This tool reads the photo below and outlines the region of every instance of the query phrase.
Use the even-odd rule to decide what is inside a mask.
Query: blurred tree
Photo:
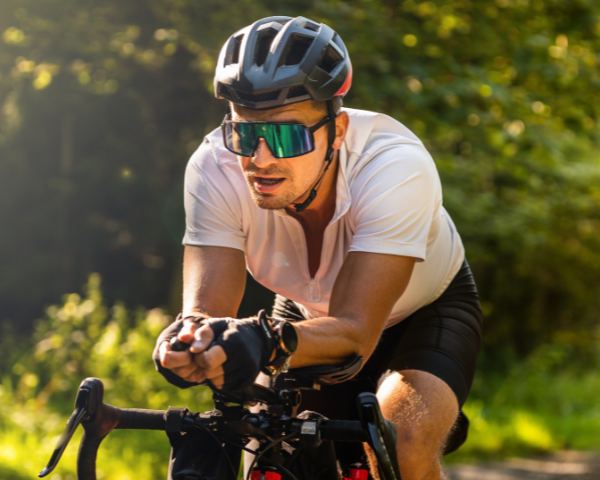
[[[521,0],[474,1],[468,0],[407,1],[367,0],[305,2],[264,0],[113,2],[53,0],[10,0],[0,4],[0,100],[2,107],[0,150],[0,255],[0,301],[2,318],[30,319],[40,311],[40,305],[78,287],[90,270],[102,272],[108,297],[150,307],[178,302],[181,223],[180,191],[185,161],[206,133],[220,123],[224,106],[212,97],[212,76],[220,45],[232,32],[266,15],[303,15],[329,24],[344,38],[352,57],[356,78],[346,105],[385,112],[405,123],[426,142],[442,174],[446,205],[460,230],[485,303],[487,341],[498,352],[505,344],[523,351],[558,334],[584,347],[591,337],[564,332],[584,332],[596,321],[600,300],[600,163],[598,158],[600,91],[600,5],[593,1]]]
[[[7,15],[1,17],[10,27],[2,28],[4,44],[1,58],[3,111],[1,156],[2,199],[0,245],[2,272],[0,279],[4,315],[31,318],[39,313],[40,305],[80,285],[88,272],[97,268],[106,277],[110,298],[123,298],[132,303],[161,304],[168,302],[169,286],[178,271],[182,226],[181,201],[173,201],[173,192],[180,193],[186,158],[199,144],[214,116],[215,103],[196,71],[197,56],[179,44],[182,40],[170,21],[151,11],[142,1],[127,5],[119,2],[13,2]]]

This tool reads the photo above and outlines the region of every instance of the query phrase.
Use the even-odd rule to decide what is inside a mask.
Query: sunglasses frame
[[[228,119],[231,115],[229,112],[225,117],[221,125],[224,146],[231,152],[237,155],[247,157],[254,156],[260,142],[260,139],[263,138],[267,144],[273,156],[278,159],[293,158],[305,155],[315,150],[316,144],[313,133],[331,121],[331,117],[328,115],[316,124],[310,127],[304,124],[291,122],[280,122],[252,121],[241,122]],[[252,151],[249,155],[245,155],[230,148],[227,143],[227,135],[226,131],[227,125],[231,125],[234,124],[244,124],[277,125],[287,125],[302,126],[309,132],[312,145],[312,149],[299,155],[285,156],[278,156],[274,150],[268,142],[266,138],[258,135],[256,142]]]

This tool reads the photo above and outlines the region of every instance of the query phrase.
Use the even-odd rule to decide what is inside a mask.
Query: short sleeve
[[[429,234],[433,220],[441,205],[441,184],[432,158],[422,145],[404,144],[385,149],[372,157],[357,176],[350,187],[352,199],[351,217],[354,230],[354,235],[349,251],[358,251],[414,257],[420,262],[426,259]]]
[[[245,237],[242,229],[241,210],[239,199],[232,185],[215,160],[214,154],[208,141],[204,142],[191,158],[186,168],[184,188],[184,202],[186,218],[186,229],[182,244],[196,246],[221,246],[244,250]]]

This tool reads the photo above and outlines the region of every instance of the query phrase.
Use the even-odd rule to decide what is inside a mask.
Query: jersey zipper
[[[303,252],[305,255],[304,267],[307,275],[310,279],[309,284],[309,291],[308,293],[309,301],[315,302],[319,300],[317,293],[316,282],[316,278],[321,270],[324,255],[326,248],[327,231],[331,226],[335,222],[331,222],[327,225],[323,234],[323,242],[321,250],[321,260],[319,268],[315,274],[315,277],[311,277],[308,262],[308,247],[306,237],[303,228],[298,220],[288,215],[288,216],[295,226],[300,235],[299,237],[302,244]]]

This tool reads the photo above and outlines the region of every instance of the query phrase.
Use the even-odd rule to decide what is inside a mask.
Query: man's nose
[[[264,138],[260,138],[259,143],[254,154],[252,158],[252,162],[259,168],[263,169],[277,162],[277,158],[274,157],[267,143]]]

